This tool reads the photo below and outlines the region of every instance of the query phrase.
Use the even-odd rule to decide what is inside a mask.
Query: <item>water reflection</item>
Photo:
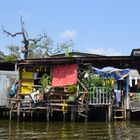
[[[65,122],[67,123],[59,122],[52,122],[48,123],[44,122],[28,122],[4,121],[0,121],[0,139],[7,139],[11,140],[15,139],[19,140],[32,139],[38,140],[42,139],[51,140],[51,139],[56,140],[54,139],[61,140],[84,140],[88,139],[105,140],[135,140],[139,139],[140,135],[140,122],[114,122],[110,123],[100,122],[83,122],[77,123]]]
[[[122,139],[127,140],[139,140],[140,138],[140,132],[139,134],[140,130],[140,122],[115,122],[113,126],[112,124],[112,134],[115,139],[118,140]]]

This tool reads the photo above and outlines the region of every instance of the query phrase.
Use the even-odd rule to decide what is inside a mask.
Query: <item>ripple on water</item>
[[[44,122],[17,122],[11,121],[13,122],[5,121],[0,121],[0,140],[6,139],[13,140],[17,139],[18,140],[36,139],[38,140],[43,139],[52,140],[50,139],[57,140],[84,140],[88,139],[105,140],[139,140],[140,136],[140,122],[114,122],[110,123],[100,122],[89,122],[85,123],[85,122],[76,123],[66,122],[67,123],[59,122],[54,122],[48,123]]]

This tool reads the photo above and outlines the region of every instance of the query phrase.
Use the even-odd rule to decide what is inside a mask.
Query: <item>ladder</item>
[[[114,120],[125,120],[126,118],[126,111],[124,103],[124,99],[122,91],[120,95],[121,97],[121,101],[116,104],[116,106],[114,103],[113,112],[113,116]]]
[[[125,120],[125,111],[124,107],[114,107],[113,111],[114,113],[114,120]]]

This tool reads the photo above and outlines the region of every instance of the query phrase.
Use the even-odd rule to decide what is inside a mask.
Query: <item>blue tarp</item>
[[[94,74],[97,74],[103,77],[104,78],[114,78],[115,80],[119,80],[125,77],[129,74],[130,69],[120,69],[112,67],[105,67],[101,69],[100,69],[93,67],[92,66]]]

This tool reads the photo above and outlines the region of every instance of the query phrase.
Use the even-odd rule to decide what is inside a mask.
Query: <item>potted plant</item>
[[[77,86],[75,85],[70,85],[67,90],[67,93],[70,94],[68,98],[68,99],[70,102],[74,102],[75,100],[75,94],[77,91]]]
[[[51,79],[49,75],[45,73],[41,78],[39,82],[41,85],[42,90],[43,88],[44,93],[48,93],[51,87]]]

